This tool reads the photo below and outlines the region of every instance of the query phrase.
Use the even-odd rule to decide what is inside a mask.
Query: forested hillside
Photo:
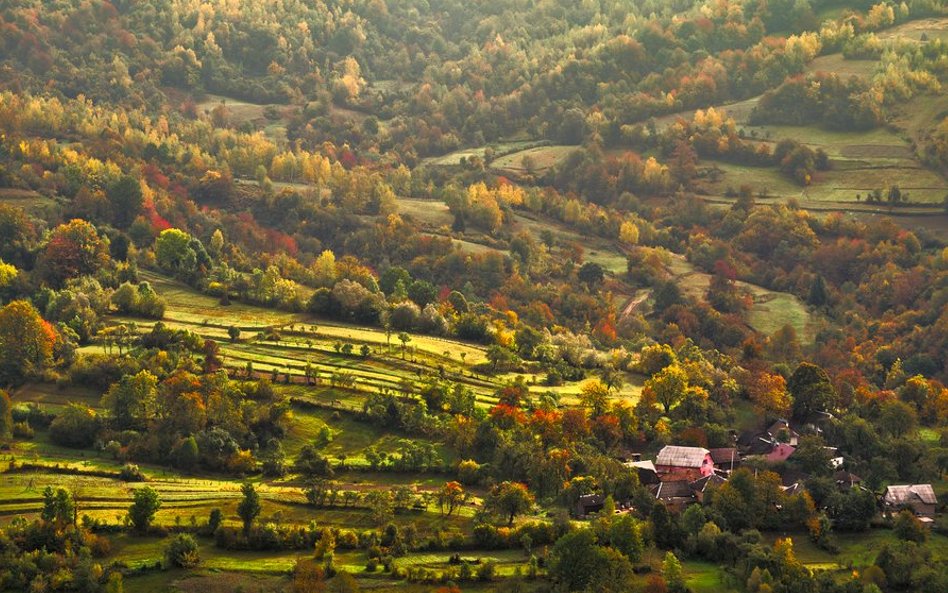
[[[21,591],[471,591],[937,593],[948,589],[948,134],[948,8],[940,1],[778,0],[208,1],[11,0],[0,5],[0,588]]]

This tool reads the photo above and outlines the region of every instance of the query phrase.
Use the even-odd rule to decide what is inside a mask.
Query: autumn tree
[[[127,375],[122,377],[119,382],[113,384],[102,399],[102,405],[108,408],[117,429],[124,429],[144,426],[151,418],[155,411],[158,391],[158,382],[156,376],[144,370],[135,375]]]
[[[225,243],[225,239],[221,230],[222,229],[216,229],[212,235],[208,245],[208,249],[211,255],[218,258],[222,253]]]
[[[593,415],[599,415],[606,409],[609,397],[609,387],[602,381],[598,379],[590,379],[582,384],[580,392],[580,400],[583,406],[589,408]]]
[[[682,399],[688,389],[688,377],[684,370],[677,364],[673,364],[666,367],[645,382],[643,391],[648,390],[653,394],[655,400],[662,405],[666,414],[670,411],[672,407]]]
[[[55,286],[61,286],[66,280],[80,276],[93,274],[109,262],[108,244],[98,233],[93,225],[81,219],[75,219],[67,223],[60,225],[52,231],[40,255],[39,265],[45,279]]]
[[[155,242],[155,255],[158,265],[165,270],[185,279],[189,278],[199,265],[209,263],[209,257],[200,244],[187,233],[179,229],[171,228],[161,232]]]
[[[12,411],[13,407],[11,399],[6,391],[0,389],[0,440],[8,439],[12,436],[13,428],[13,422]]]
[[[653,344],[642,348],[637,366],[637,370],[642,373],[651,376],[663,370],[664,368],[677,362],[678,358],[673,349],[667,344]]]
[[[442,514],[445,514],[445,509],[447,509],[447,515],[450,516],[463,502],[467,496],[460,483],[454,481],[445,483],[439,490],[438,495],[438,503]]]
[[[326,591],[326,587],[323,568],[313,560],[300,557],[297,561],[292,573],[293,575],[291,589],[292,593],[322,593]]]
[[[12,302],[0,309],[0,384],[16,383],[31,375],[41,371],[51,363],[54,345],[56,340],[56,332],[49,323],[42,319],[34,306],[29,302],[20,300]]]
[[[626,245],[633,246],[638,244],[640,235],[638,226],[633,221],[624,221],[620,227],[619,236],[619,240]]]
[[[516,515],[525,513],[531,509],[534,503],[534,498],[525,484],[514,482],[505,481],[493,487],[484,502],[486,508],[508,519],[508,525],[512,525]]]
[[[746,388],[751,399],[761,412],[767,415],[779,417],[784,416],[790,410],[791,404],[786,385],[786,380],[780,375],[775,373],[761,372],[751,376],[747,383]]]
[[[315,261],[312,267],[314,282],[317,287],[331,288],[335,283],[337,279],[336,258],[334,253],[330,250],[324,250]]]

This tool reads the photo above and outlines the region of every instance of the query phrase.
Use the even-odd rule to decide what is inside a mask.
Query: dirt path
[[[626,318],[635,312],[636,309],[647,299],[651,292],[650,290],[640,290],[635,293],[627,302],[624,306],[619,318],[620,321]]]
[[[908,206],[891,208],[880,204],[870,204],[862,202],[811,200],[796,198],[796,202],[802,209],[821,212],[835,212],[854,213],[870,215],[880,215],[896,217],[914,217],[918,216],[933,217],[948,217],[943,207],[934,205],[928,206]],[[736,199],[722,196],[699,195],[698,197],[708,203],[724,205],[732,205]],[[758,204],[773,204],[783,202],[783,197],[765,200],[759,200]]]

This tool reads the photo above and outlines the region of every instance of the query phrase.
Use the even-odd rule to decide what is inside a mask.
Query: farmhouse
[[[682,479],[661,482],[649,488],[656,499],[664,503],[667,508],[673,512],[681,512],[688,506],[697,502],[690,480]]]
[[[794,447],[798,445],[800,434],[792,428],[787,420],[782,419],[778,419],[766,431],[773,439],[779,442],[787,443]]]
[[[934,519],[937,501],[931,484],[917,484],[913,485],[896,485],[887,487],[883,500],[886,511],[895,512],[905,508],[911,509],[917,516],[930,519]]]
[[[603,494],[597,493],[579,496],[574,510],[574,514],[579,517],[584,517],[602,510],[604,506],[606,497]]]
[[[716,471],[691,483],[691,487],[695,497],[698,502],[704,503],[704,497],[710,488],[719,486],[729,481],[720,473]]]
[[[741,462],[741,458],[736,448],[731,447],[729,448],[716,448],[710,449],[710,454],[715,467],[721,470],[730,471],[739,467]]]
[[[843,490],[856,487],[861,484],[862,478],[845,470],[839,470],[834,475],[834,480],[839,488]]]
[[[639,482],[643,485],[656,484],[660,482],[660,480],[655,466],[653,462],[649,460],[644,461],[633,461],[623,464],[627,467],[633,470],[638,474]]]
[[[664,447],[659,453],[655,462],[656,469],[659,475],[673,474],[684,479],[694,480],[711,474],[714,470],[714,462],[708,449],[699,447],[673,446],[669,445]]]

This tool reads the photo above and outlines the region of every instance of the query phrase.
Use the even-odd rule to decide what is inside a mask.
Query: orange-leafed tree
[[[449,516],[462,504],[467,497],[467,495],[460,483],[456,481],[451,481],[445,483],[440,489],[438,493],[438,502],[442,515],[446,514]]]
[[[764,413],[776,416],[786,416],[790,410],[791,404],[789,393],[787,392],[786,381],[781,375],[772,373],[762,372],[751,377],[747,384],[747,390],[751,400]]]
[[[27,301],[20,300],[11,302],[0,310],[0,384],[18,383],[32,374],[40,372],[52,362],[53,347],[57,336],[52,326],[41,317],[35,307]]]
[[[108,263],[108,245],[99,235],[93,225],[81,219],[75,219],[67,223],[59,226],[52,231],[40,257],[40,267],[46,280],[55,286],[61,286],[66,280],[80,276],[93,274],[100,268]]]
[[[527,486],[521,483],[505,481],[493,487],[485,501],[485,506],[496,514],[507,518],[508,525],[512,525],[515,517],[529,511],[535,501]]]

